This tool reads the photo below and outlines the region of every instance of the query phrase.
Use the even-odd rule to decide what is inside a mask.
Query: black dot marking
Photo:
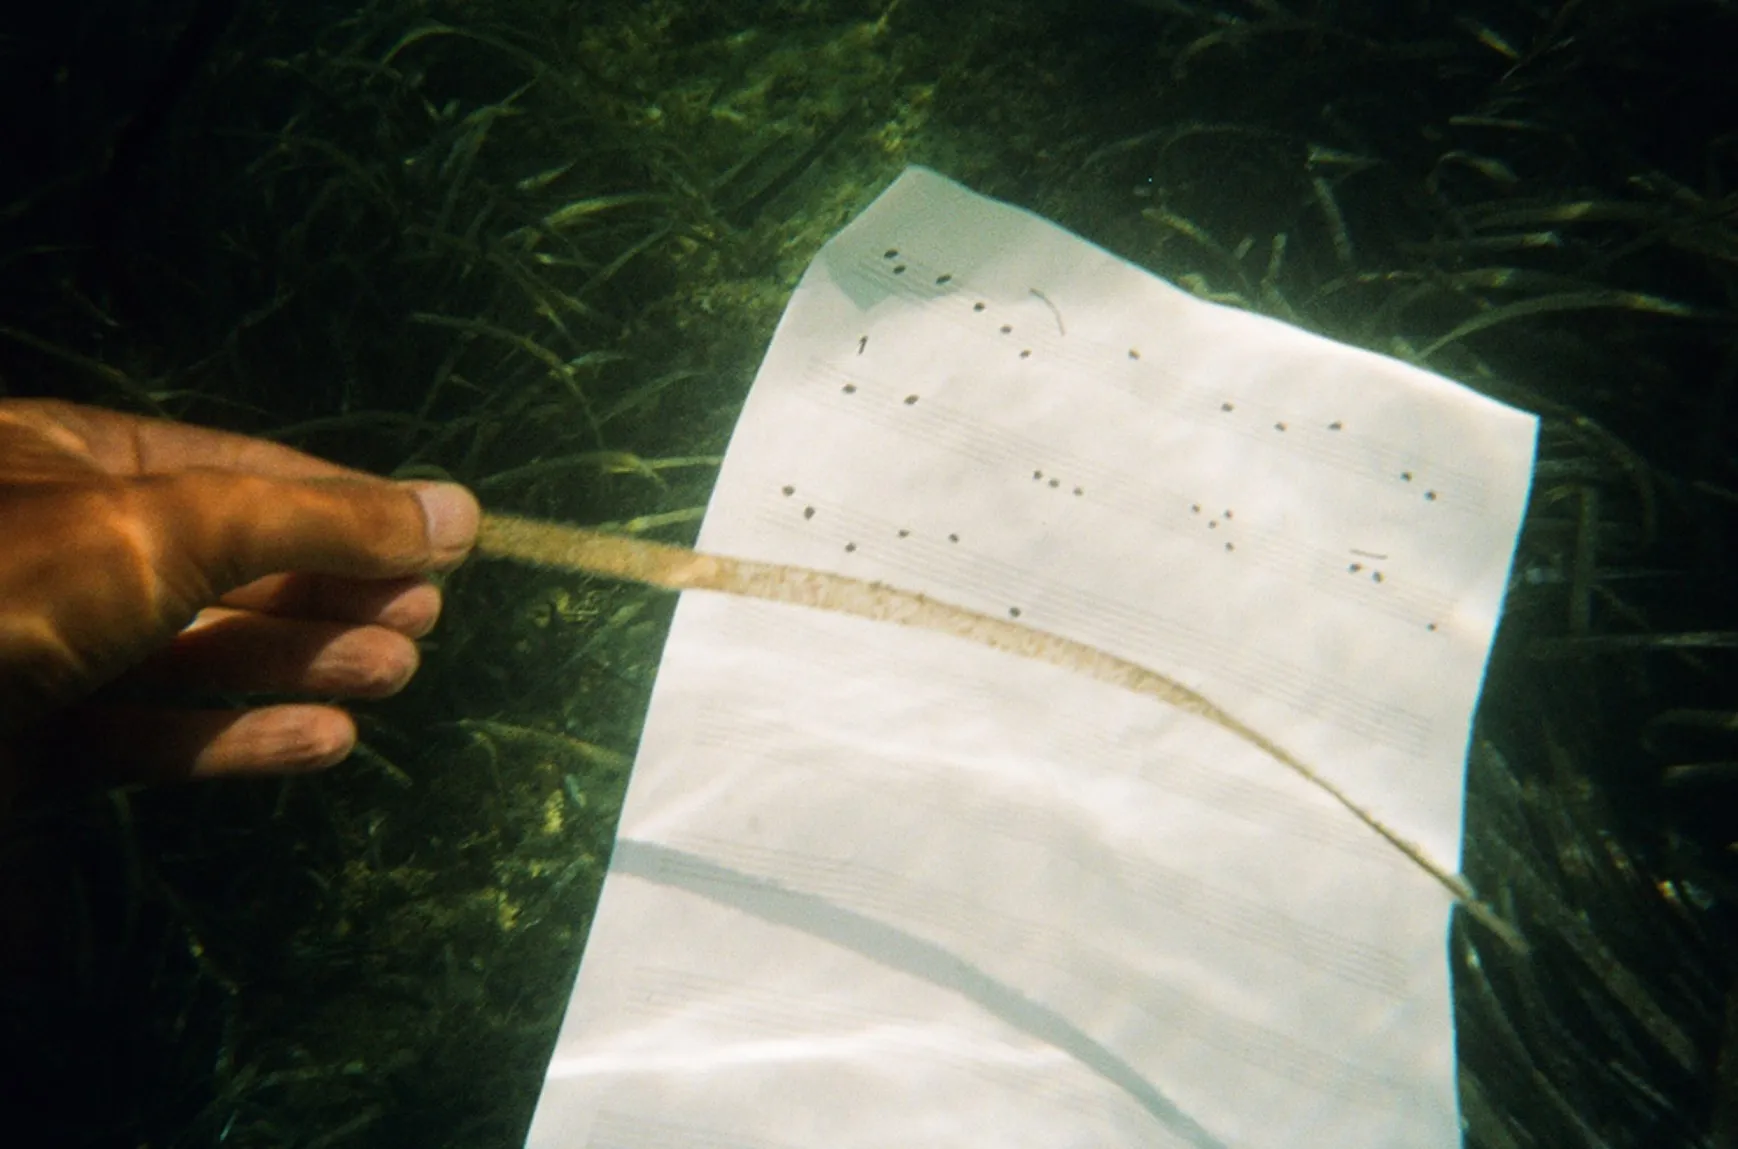
[[[1352,562],[1347,566],[1348,573],[1359,573],[1362,569],[1362,564],[1357,562]]]
[[[1382,572],[1378,570],[1379,571],[1373,571],[1371,577],[1373,582],[1379,584],[1383,582],[1384,578]]]
[[[846,394],[852,394],[856,392],[857,388],[855,384],[847,383],[842,386],[841,390]]]
[[[974,312],[981,312],[985,310],[986,304],[981,301],[974,303],[973,308]]]
[[[1234,406],[1230,401],[1222,402],[1220,410],[1223,412],[1230,412],[1234,410]]]
[[[1072,489],[1072,494],[1076,496],[1083,496],[1083,488],[1077,486]]]
[[[1410,471],[1404,471],[1399,474],[1401,479],[1406,482],[1411,482],[1413,478],[1413,473]]]
[[[1343,422],[1336,420],[1328,425],[1328,429],[1332,431],[1338,431],[1343,429]]]
[[[904,405],[911,406],[915,405],[918,401],[919,397],[917,394],[909,394],[903,401]]]
[[[935,283],[939,286],[945,285],[951,281],[953,277],[950,273],[944,273],[936,278]]]
[[[1190,509],[1191,513],[1198,514],[1201,512],[1201,506],[1198,504],[1192,504]]]
[[[1230,552],[1234,551],[1235,548],[1234,543],[1228,541],[1224,545],[1225,551]]]
[[[859,337],[857,354],[861,355],[866,348],[867,340],[867,335]]]
[[[844,547],[845,553],[853,553],[857,548],[855,542],[848,542]]]
[[[1060,487],[1060,480],[1054,477],[1048,480],[1048,485],[1053,489]]]
[[[1008,609],[1009,618],[1019,618],[1021,614],[1020,608],[1016,606],[1013,606]]]
[[[1428,622],[1426,629],[1431,632],[1435,632],[1438,628],[1436,622]]]
[[[892,273],[896,275],[902,275],[907,269],[905,264],[897,264],[892,269]]]
[[[803,511],[803,517],[807,520],[812,519],[816,513],[816,509],[812,506],[806,506]]]
[[[1010,334],[1012,330],[1011,325],[1003,324],[999,329],[1002,334]]]
[[[1232,509],[1226,509],[1223,513],[1223,518],[1227,520],[1232,520],[1234,516]]]
[[[1043,471],[1035,469],[1033,472],[1032,477],[1034,481],[1041,480],[1043,477]]]
[[[883,258],[889,260],[897,258],[899,253],[897,248],[889,248],[884,253]]]
[[[906,528],[900,528],[897,533],[899,538],[905,538],[910,536],[910,530]]]
[[[795,493],[795,487],[791,485],[786,485],[781,488],[782,494],[788,497]]]
[[[1424,497],[1426,501],[1436,501],[1437,497],[1437,492],[1433,490],[1425,491]]]
[[[1287,425],[1284,421],[1274,423],[1274,428],[1276,431],[1283,432],[1287,430]]]
[[[1208,529],[1216,529],[1219,524],[1219,520],[1215,519],[1208,521]]]
[[[959,540],[959,535],[956,533],[951,533],[947,536],[950,543],[957,543]]]
[[[1130,348],[1127,353],[1130,360],[1139,360],[1141,357],[1140,352],[1134,348]]]
[[[1023,349],[1019,354],[1020,359],[1029,359],[1032,353],[1030,349]]]

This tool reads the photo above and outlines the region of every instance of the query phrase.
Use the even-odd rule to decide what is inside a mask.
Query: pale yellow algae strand
[[[1264,752],[1326,794],[1440,883],[1478,919],[1518,952],[1528,948],[1517,929],[1478,899],[1464,878],[1439,866],[1418,846],[1396,832],[1313,769],[1194,690],[1148,668],[1085,643],[881,583],[804,567],[744,560],[547,521],[497,514],[484,514],[475,551],[480,557],[509,559],[533,565],[630,581],[675,591],[705,590],[829,611],[941,633],[1062,668],[1157,699],[1214,723]]]

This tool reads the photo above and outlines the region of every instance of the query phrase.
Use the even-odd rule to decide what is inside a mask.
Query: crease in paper
[[[1320,792],[1229,732],[1140,696],[948,638],[793,608],[690,592],[678,607],[626,800],[616,853],[528,1141],[532,1146],[1437,1145],[1458,1145],[1444,890]],[[702,549],[882,580],[1094,644],[1184,682],[1320,771],[1450,870],[1458,868],[1465,744],[1528,486],[1535,420],[1435,376],[1271,321],[1201,302],[1035,217],[913,168],[821,252],[796,290],[743,411],[699,540]]]

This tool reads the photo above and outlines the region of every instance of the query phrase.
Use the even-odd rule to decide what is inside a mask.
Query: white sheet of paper
[[[1451,1147],[1459,1144],[1446,932],[1450,903],[1442,887],[1317,790],[1231,733],[1149,698],[951,638],[798,608],[690,592],[681,601],[663,658],[601,902],[528,1139],[529,1146],[749,1149],[1030,1146]],[[912,168],[817,255],[791,300],[737,426],[699,541],[703,549],[875,578],[1092,643],[1183,681],[1310,763],[1451,869],[1458,867],[1465,744],[1531,475],[1536,420],[1427,372],[1189,295],[1036,217]]]

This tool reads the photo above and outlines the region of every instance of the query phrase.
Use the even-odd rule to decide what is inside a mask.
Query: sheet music
[[[690,593],[681,601],[661,666],[606,885],[527,1143],[536,1147],[1173,1146],[1458,1146],[1446,931],[1450,899],[1432,879],[1312,786],[1226,730],[1145,697],[947,637],[797,608]],[[818,254],[790,302],[736,429],[699,541],[702,549],[879,579],[1103,647],[1184,682],[1311,764],[1450,869],[1458,868],[1465,744],[1529,483],[1536,420],[1421,370],[1189,295],[1028,213],[981,197],[929,171],[912,168]]]

